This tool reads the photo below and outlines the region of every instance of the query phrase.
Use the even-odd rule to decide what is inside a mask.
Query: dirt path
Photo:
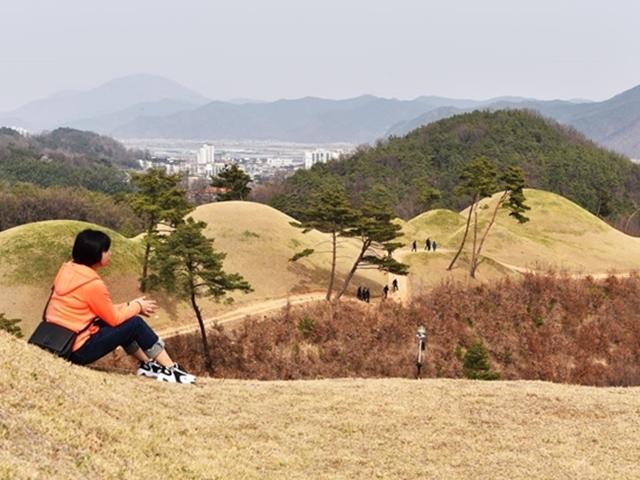
[[[409,275],[404,276],[387,273],[387,283],[389,287],[389,298],[402,303],[406,303],[411,299]],[[404,249],[399,249],[394,252],[394,258],[401,263],[407,255],[411,254],[411,250],[403,248]],[[399,288],[397,292],[392,292],[392,283],[394,279],[397,279]]]
[[[293,305],[298,305],[315,301],[324,300],[326,293],[316,292],[311,293],[284,297],[260,302],[244,306],[229,312],[213,317],[204,320],[205,327],[210,327],[215,324],[223,325],[240,320],[248,316],[265,314],[282,309],[288,304]],[[178,335],[194,332],[199,330],[199,325],[196,323],[157,331],[158,335],[166,339]]]

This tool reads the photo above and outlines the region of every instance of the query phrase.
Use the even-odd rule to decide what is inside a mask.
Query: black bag
[[[44,309],[42,321],[35,330],[29,339],[28,343],[36,345],[65,359],[69,359],[72,353],[72,347],[78,335],[83,332],[91,326],[93,321],[79,332],[75,332],[63,326],[47,321],[45,316],[47,308],[51,299],[53,292],[53,287],[51,294]]]

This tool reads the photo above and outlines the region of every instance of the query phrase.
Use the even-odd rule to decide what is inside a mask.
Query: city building
[[[325,163],[330,160],[338,158],[342,152],[336,150],[332,151],[321,149],[316,149],[314,150],[305,152],[305,162],[304,160],[305,169],[310,169],[314,165],[318,163]]]
[[[205,144],[199,149],[197,154],[196,163],[199,165],[204,165],[214,163],[215,159],[215,147],[211,145]]]

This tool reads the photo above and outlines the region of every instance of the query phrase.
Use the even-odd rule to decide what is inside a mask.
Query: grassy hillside
[[[247,278],[256,292],[246,295],[235,295],[238,301],[245,302],[265,298],[281,297],[286,295],[311,291],[325,291],[330,267],[330,249],[329,236],[316,231],[303,234],[301,230],[290,225],[294,219],[266,205],[256,203],[235,201],[208,204],[199,207],[192,213],[193,217],[209,223],[205,235],[215,238],[214,247],[226,252],[225,267],[227,271],[238,272]],[[339,279],[343,278],[357,255],[357,248],[354,241],[345,239],[339,251],[338,269]],[[354,278],[355,284],[369,285],[373,291],[379,291],[384,276],[374,271],[368,271]],[[314,248],[318,253],[294,263],[289,261],[293,254],[306,248]]]
[[[427,238],[435,239],[445,245],[445,242],[461,228],[464,228],[467,219],[463,217],[457,212],[444,209],[436,209],[425,212],[402,224],[403,226],[404,240],[408,242],[417,241],[419,249],[424,249],[424,243]]]
[[[110,374],[70,365],[0,331],[0,477],[10,479],[43,478],[146,478],[161,475],[171,479],[270,479],[471,478],[520,479],[594,478],[605,479],[634,478],[640,456],[639,389],[577,387],[539,382],[480,382],[453,380],[354,379],[283,382],[234,381],[202,379],[197,386],[173,386],[128,375]]]
[[[549,265],[555,268],[577,273],[603,273],[615,271],[624,272],[640,269],[640,239],[629,236],[615,229],[576,204],[556,194],[527,188],[525,195],[531,208],[528,214],[530,221],[522,225],[513,220],[505,209],[499,212],[496,228],[487,240],[486,255],[501,262],[526,267],[543,267]],[[480,215],[483,224],[488,223],[494,205],[497,200],[497,194],[482,203],[490,208],[481,208]]]
[[[629,272],[640,268],[640,239],[623,234],[576,204],[558,194],[527,188],[524,192],[531,210],[527,214],[530,218],[529,222],[520,224],[509,216],[506,209],[500,209],[496,222],[487,240],[483,255],[496,262],[522,268],[541,270],[549,268],[575,273]],[[404,227],[405,238],[409,243],[414,237],[422,248],[427,237],[437,240],[442,249],[455,251],[461,241],[468,212],[467,209],[459,213],[439,210],[425,213],[407,222]],[[480,231],[488,224],[499,194],[483,200],[479,209]],[[469,236],[466,252],[470,252],[471,240]],[[441,253],[450,259],[454,252]],[[480,267],[481,272],[486,264]]]
[[[40,319],[54,278],[58,269],[62,263],[70,259],[73,242],[77,233],[86,228],[100,229],[109,235],[112,240],[113,259],[110,267],[101,273],[110,287],[114,301],[124,301],[138,295],[137,284],[142,253],[142,248],[139,242],[129,240],[115,232],[92,224],[76,221],[54,220],[28,224],[0,232],[0,288],[3,293],[0,297],[0,312],[4,312],[8,317],[21,319],[23,331],[30,333]]]
[[[131,190],[126,173],[116,166],[117,161],[133,163],[133,153],[127,151],[114,140],[88,132],[82,132],[69,129],[59,129],[51,133],[32,137],[24,137],[10,129],[0,127],[0,179],[9,183],[24,182],[32,183],[44,187],[54,186],[73,187],[82,187],[89,190],[107,193],[127,192]],[[120,155],[129,156],[129,160],[123,160]]]

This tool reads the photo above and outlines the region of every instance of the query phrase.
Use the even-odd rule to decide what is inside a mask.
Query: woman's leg
[[[164,344],[140,316],[135,316],[115,328],[99,321],[100,331],[95,334],[77,351],[73,353],[70,359],[73,363],[84,365],[91,363],[109,353],[119,346],[123,346],[131,354],[142,360],[142,358],[155,358],[164,351]],[[141,353],[136,352],[141,349]]]
[[[147,355],[138,345],[134,343],[129,347],[125,347],[125,351],[132,356],[138,360],[145,363],[151,360]],[[170,367],[174,365],[173,361],[168,354],[164,348],[153,360],[165,367]]]

